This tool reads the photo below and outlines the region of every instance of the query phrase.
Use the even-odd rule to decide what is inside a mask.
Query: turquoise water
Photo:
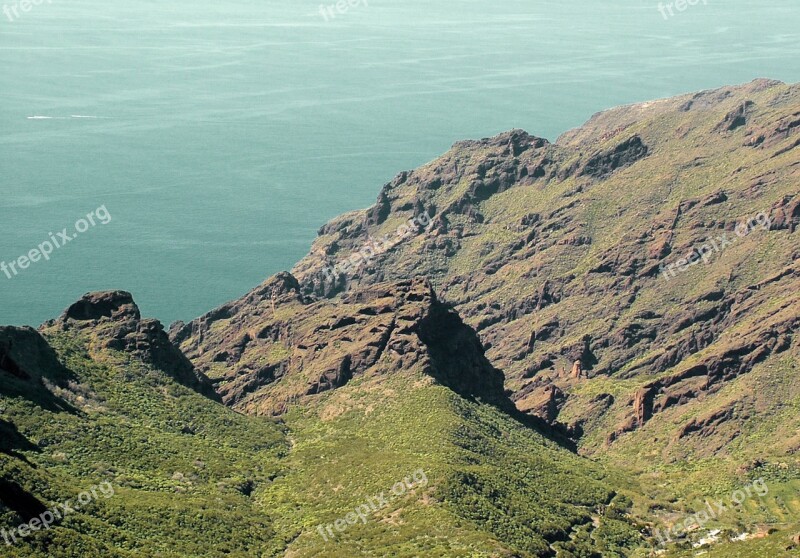
[[[708,0],[664,20],[655,2],[578,0],[480,2],[472,0],[371,0],[325,22],[318,2],[299,0],[217,1],[47,0],[15,18],[0,14],[0,261],[11,262],[102,205],[112,221],[96,225],[10,279],[0,272],[0,324],[36,324],[56,315],[86,291],[116,288],[132,291],[145,314],[167,321],[192,318],[250,289],[269,275],[290,267],[305,254],[319,226],[338,213],[371,205],[382,185],[398,172],[432,160],[457,140],[487,136],[515,127],[552,139],[606,107],[766,77],[800,82],[800,7],[796,0]]]

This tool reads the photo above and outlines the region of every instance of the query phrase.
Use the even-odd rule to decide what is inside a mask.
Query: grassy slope
[[[638,516],[655,503],[659,521],[669,522],[692,511],[694,501],[728,493],[760,475],[770,481],[770,497],[723,518],[719,526],[734,529],[776,525],[782,531],[765,540],[721,546],[708,556],[785,556],[786,534],[798,531],[798,392],[796,351],[771,357],[711,396],[668,410],[606,448],[604,436],[625,411],[625,399],[652,376],[601,376],[569,388],[570,398],[561,418],[576,417],[596,393],[612,393],[618,406],[589,426],[582,450],[594,455],[595,464],[558,449],[495,410],[463,399],[412,374],[353,382],[323,397],[318,407],[291,410],[283,425],[235,414],[147,370],[121,364],[120,354],[100,363],[90,363],[76,339],[60,338],[53,342],[80,378],[80,386],[63,393],[83,414],[46,412],[18,398],[2,397],[0,418],[13,424],[42,451],[23,453],[38,469],[0,454],[0,477],[13,479],[44,500],[58,502],[104,480],[114,480],[119,495],[35,538],[33,547],[18,546],[9,556],[73,556],[79,547],[86,556],[272,556],[289,544],[288,556],[394,555],[399,556],[527,556],[543,549],[542,534],[571,540],[558,544],[560,557],[614,555],[608,546],[637,540],[620,498],[608,510],[601,507],[616,489],[631,496]],[[664,315],[662,330],[699,295],[720,287],[734,293],[783,268],[796,249],[796,238],[786,230],[759,233],[664,287],[657,279],[641,279],[643,287],[630,305],[609,313],[629,292],[614,293],[610,278],[586,272],[616,250],[634,246],[639,232],[673,212],[679,202],[724,190],[735,193],[726,203],[710,206],[677,230],[671,261],[716,230],[716,223],[738,221],[796,192],[796,151],[770,159],[775,150],[741,149],[746,128],[720,135],[712,130],[738,101],[735,97],[709,113],[675,112],[680,100],[657,102],[644,111],[647,123],[632,122],[622,135],[638,132],[653,150],[648,158],[602,182],[582,184],[575,177],[543,187],[513,188],[478,205],[487,220],[478,226],[462,215],[451,215],[451,225],[465,224],[472,231],[449,260],[423,236],[412,238],[388,256],[382,279],[428,273],[474,327],[493,306],[504,308],[531,294],[546,280],[566,279],[574,294],[553,305],[484,329],[480,334],[494,345],[489,354],[510,377],[509,388],[523,387],[522,371],[538,356],[578,342],[586,333],[597,339],[646,310]],[[329,523],[419,468],[426,470],[430,485],[380,511],[368,524],[352,526],[335,542],[326,544],[314,530],[319,522]],[[725,442],[725,451],[706,451],[721,438],[675,442],[675,429],[700,413],[732,403],[742,405],[741,431]],[[561,208],[568,217],[529,259],[508,261],[492,276],[478,273],[487,265],[507,258],[508,248],[528,232],[514,229],[525,214],[536,212],[547,215]],[[527,359],[511,360],[504,348],[525,346],[531,331],[556,317],[565,327],[564,337],[539,344]],[[599,139],[598,131],[631,114],[612,110],[561,141],[565,146],[587,134],[597,149],[613,147],[620,135]],[[467,179],[432,194],[440,208],[464,194]],[[481,161],[497,149],[456,149],[449,158]],[[768,120],[773,92],[755,91],[756,115]],[[764,303],[738,327],[743,331],[769,318],[771,306]],[[590,246],[554,242],[561,234],[592,236]],[[796,293],[773,297],[772,304],[797,308]],[[398,191],[397,206],[414,200],[416,191]],[[401,219],[392,216],[379,231],[392,233]],[[761,175],[776,179],[767,187],[750,189]],[[16,519],[0,513],[0,526],[12,526]],[[610,472],[625,467],[637,481]],[[435,175],[439,161],[417,172]]]
[[[77,413],[45,411],[21,397],[2,396],[2,417],[40,449],[20,452],[30,464],[0,453],[0,476],[19,484],[46,504],[63,501],[105,480],[113,483],[117,495],[101,500],[50,529],[4,551],[9,557],[136,556],[280,556],[314,556],[536,556],[546,554],[552,541],[564,558],[601,550],[609,556],[625,556],[640,539],[635,522],[627,517],[628,504],[611,486],[619,483],[590,462],[563,449],[491,406],[465,400],[417,372],[355,379],[345,387],[323,395],[315,406],[293,408],[282,425],[268,419],[239,415],[116,353],[85,353],[85,340],[61,334],[49,339],[76,378],[72,385],[52,390],[77,409]],[[318,524],[332,522],[421,468],[429,481],[336,538],[326,543],[315,530]],[[0,515],[0,527],[11,528],[21,522],[7,511]]]
[[[290,556],[339,556],[352,555],[409,557],[418,556],[533,556],[548,549],[543,535],[552,542],[590,525],[592,516],[601,517],[605,528],[604,507],[614,496],[603,469],[569,453],[491,407],[464,400],[443,387],[431,385],[422,377],[394,377],[355,382],[326,396],[315,409],[294,409],[286,418],[296,445],[290,457],[290,472],[261,495],[267,507],[284,512],[288,527],[296,530],[298,537],[290,549]],[[424,469],[430,485],[374,514],[374,520],[351,527],[334,542],[325,542],[315,529],[317,525],[331,523],[374,495],[390,489],[397,481],[419,469]],[[631,523],[607,521],[620,531],[619,540],[602,542],[611,549],[640,539]]]
[[[288,450],[282,427],[274,422],[238,415],[145,368],[124,361],[123,355],[108,355],[107,362],[94,362],[87,356],[80,341],[64,336],[50,340],[79,379],[68,389],[55,390],[79,410],[75,413],[46,411],[20,397],[1,397],[2,417],[40,449],[23,453],[30,465],[0,453],[0,476],[19,484],[48,505],[71,499],[91,486],[107,481],[115,486],[115,497],[99,500],[85,513],[70,515],[47,533],[39,532],[26,543],[1,549],[4,557],[143,556],[179,557],[276,555],[284,545],[272,530],[272,517],[243,493],[249,482],[260,487],[280,472],[280,456]],[[8,511],[0,516],[3,529],[20,524]]]

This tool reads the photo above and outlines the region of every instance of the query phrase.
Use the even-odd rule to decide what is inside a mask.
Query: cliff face
[[[649,521],[687,514],[693,493],[763,475],[779,484],[800,474],[800,236],[800,87],[760,80],[750,84],[606,111],[552,143],[516,129],[489,139],[457,143],[444,157],[387,183],[373,208],[347,214],[323,226],[311,252],[289,273],[279,273],[245,295],[189,323],[174,323],[168,334],[156,320],[144,319],[129,292],[89,293],[40,329],[0,327],[0,521],[5,529],[43,511],[46,501],[63,501],[87,471],[115,478],[127,495],[103,516],[114,532],[80,521],[72,523],[64,548],[88,548],[98,539],[97,555],[116,555],[121,537],[134,542],[144,556],[165,552],[164,541],[192,541],[192,556],[271,551],[296,556],[375,554],[530,556],[634,556],[644,550],[647,529],[636,517],[641,509]],[[423,464],[431,483],[414,498],[397,501],[384,520],[352,526],[354,537],[328,541],[299,527],[335,519]],[[782,501],[783,491],[765,510],[741,507],[752,524],[780,517],[796,524],[798,500]],[[525,426],[544,422],[584,452],[604,453],[601,460],[583,459]],[[743,518],[736,512],[727,527],[739,529]],[[163,522],[152,522],[153,508],[167,514]],[[281,415],[279,421],[246,415]]]
[[[717,430],[693,427],[710,422],[701,417],[679,419],[701,398],[714,420],[755,421],[760,413],[729,414],[730,405],[776,410],[778,403],[762,393],[747,403],[706,399],[738,379],[789,354],[796,358],[800,276],[797,229],[800,224],[800,87],[759,79],[749,84],[614,109],[600,114],[552,143],[517,130],[488,139],[458,143],[445,155],[420,169],[402,173],[384,187],[374,208],[345,215],[324,226],[310,253],[293,270],[305,296],[338,297],[383,282],[422,274],[480,336],[492,364],[503,371],[519,408],[548,419],[596,450],[642,427],[654,416],[669,410],[680,424],[666,435],[689,448],[700,431],[712,437]],[[429,230],[415,230],[404,241],[333,278],[324,270],[362,250],[368,239],[392,235],[401,224],[423,213],[433,217]],[[730,433],[718,428],[721,437],[708,446],[721,449]]]
[[[457,315],[438,300],[429,282],[417,279],[375,285],[346,295],[336,301],[307,299],[299,293],[300,284],[290,274],[280,274],[240,300],[221,307],[193,322],[174,326],[171,332],[172,338],[214,382],[225,403],[245,412],[268,414],[283,412],[289,402],[312,401],[315,395],[344,386],[354,378],[419,372],[463,395],[498,404],[510,404],[503,393],[503,374],[491,366],[476,335]]]
[[[49,321],[42,326],[42,331],[47,334],[66,332],[81,334],[87,338],[91,351],[111,350],[120,352],[151,366],[176,380],[183,385],[214,399],[218,398],[210,382],[171,341],[160,322],[152,319],[143,319],[139,309],[130,293],[122,291],[106,291],[87,294],[67,309],[58,319]]]
[[[183,384],[247,413],[281,414],[291,402],[307,401],[359,378],[376,378],[389,373],[419,372],[463,395],[508,406],[508,394],[520,410],[545,420],[592,452],[616,445],[665,412],[673,426],[648,433],[677,451],[718,452],[749,421],[759,421],[779,408],[774,394],[760,392],[743,398],[715,397],[735,385],[755,382],[777,361],[788,376],[797,356],[800,199],[800,87],[762,80],[745,85],[614,109],[600,114],[552,143],[517,129],[486,140],[458,142],[447,154],[418,170],[402,173],[383,188],[374,207],[348,214],[324,225],[310,253],[292,271],[271,278],[245,296],[187,324],[174,324],[168,336],[157,321],[143,319],[128,292],[90,293],[42,331],[84,331],[95,348],[120,350],[173,376]]]
[[[46,511],[47,502],[74,502],[78,488],[102,481],[118,489],[115,502],[95,501],[58,526],[56,541],[36,535],[17,541],[21,555],[45,557],[57,548],[93,556],[161,555],[166,550],[180,556],[261,555],[323,555],[392,554],[462,556],[466,552],[490,556],[554,556],[556,544],[582,555],[598,554],[602,546],[593,540],[592,513],[614,521],[626,540],[614,545],[625,556],[644,539],[635,520],[614,518],[605,506],[619,499],[604,470],[522,425],[503,389],[503,375],[488,362],[475,332],[436,296],[428,280],[417,278],[367,287],[334,301],[306,299],[294,277],[281,273],[247,295],[189,324],[176,324],[171,333],[198,364],[194,369],[157,323],[142,318],[129,292],[89,293],[42,329],[0,328],[0,527],[6,532]],[[346,536],[322,539],[313,525],[330,522],[379,494],[384,501]],[[199,369],[208,371],[228,408],[201,395],[206,377]],[[500,518],[489,526],[477,522],[483,512]],[[131,541],[130,548],[117,549],[121,537]],[[575,543],[570,539],[579,532],[588,535]],[[278,420],[252,415],[280,414]]]

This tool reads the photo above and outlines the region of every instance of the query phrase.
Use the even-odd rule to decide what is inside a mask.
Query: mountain
[[[310,254],[292,270],[307,296],[333,297],[378,283],[415,275],[427,276],[438,293],[477,331],[492,364],[506,374],[506,385],[520,410],[539,416],[573,436],[585,454],[625,453],[625,460],[659,449],[669,458],[730,454],[734,438],[741,453],[773,449],[745,443],[747,436],[781,439],[778,455],[796,452],[800,438],[782,435],[780,428],[796,433],[798,424],[791,412],[769,427],[763,420],[785,412],[786,401],[796,401],[797,330],[800,325],[800,243],[796,232],[800,221],[800,87],[759,79],[749,84],[614,109],[598,114],[552,143],[517,130],[484,140],[458,143],[444,156],[415,171],[402,173],[384,187],[374,207],[342,216],[323,226]],[[400,223],[426,212],[434,221],[428,231],[419,231],[350,273],[331,275],[329,268],[363,250],[367,237],[393,236]]]
[[[187,325],[173,327],[172,338],[204,373],[214,378],[226,404],[245,413],[278,415],[286,411],[290,403],[302,403],[305,398],[342,387],[354,378],[400,374],[418,367],[433,380],[468,398],[475,398],[511,409],[513,405],[504,392],[504,375],[487,361],[477,335],[462,322],[458,314],[439,301],[430,283],[419,278],[391,284],[379,284],[336,302],[308,300],[300,294],[300,286],[290,274],[281,274],[251,292],[242,300],[224,306]]]
[[[138,308],[126,292],[89,294],[39,331],[28,328],[0,327],[0,555],[5,557],[158,556],[250,556],[269,549],[276,553],[284,546],[272,528],[269,514],[251,500],[252,487],[271,482],[281,469],[280,460],[288,447],[284,429],[278,422],[236,414],[216,402],[216,394],[207,395],[192,366],[169,341],[157,322],[140,319]],[[33,521],[37,531],[20,532],[20,525]],[[44,520],[53,526],[43,531]]]
[[[142,318],[130,292],[89,293],[40,329],[0,327],[0,528],[7,531],[91,487],[111,482],[114,493],[3,549],[10,556],[257,556],[626,557],[694,555],[693,541],[710,538],[709,556],[790,556],[800,545],[790,537],[800,530],[799,414],[800,239],[800,86],[759,79],[752,83],[605,111],[552,143],[519,130],[459,144],[421,169],[402,173],[383,188],[374,207],[348,213],[323,226],[307,257],[239,298],[166,332],[159,322]],[[687,540],[659,541],[689,518],[700,524]],[[707,521],[697,521],[712,498],[728,507]]]
[[[603,469],[573,454],[517,415],[503,388],[503,374],[488,363],[475,333],[438,299],[427,281],[415,280],[377,286],[338,306],[304,300],[288,275],[281,275],[247,296],[248,304],[213,312],[183,345],[213,340],[228,349],[199,356],[228,408],[205,392],[206,375],[183,360],[158,323],[143,318],[128,292],[88,294],[40,331],[5,327],[0,333],[4,443],[0,455],[2,518],[6,529],[44,514],[50,502],[75,501],[77,492],[109,482],[115,492],[32,538],[11,546],[9,556],[72,556],[78,547],[93,556],[342,556],[364,551],[371,555],[432,556],[547,556],[555,547],[582,552],[619,551],[621,556],[642,540],[642,525],[626,514],[632,504]],[[359,508],[364,520],[344,531],[319,531]],[[240,334],[229,337],[216,321],[222,319]],[[292,315],[293,322],[283,321],[273,302]],[[360,508],[375,497],[383,501],[373,509]],[[299,347],[296,356],[280,344]],[[192,332],[184,325],[175,335]],[[591,537],[608,532],[599,542]]]

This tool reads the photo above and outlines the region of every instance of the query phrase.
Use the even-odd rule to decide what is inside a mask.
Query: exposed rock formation
[[[800,533],[797,533],[792,536],[790,540],[791,540],[791,548],[796,548],[800,547]]]
[[[214,381],[225,403],[238,409],[265,414],[281,413],[290,402],[336,389],[361,376],[410,373],[416,370],[467,397],[474,397],[500,405],[512,406],[503,392],[503,374],[489,364],[476,334],[462,322],[457,314],[439,301],[430,283],[421,279],[382,284],[349,293],[336,303],[308,300],[298,293],[298,284],[290,274],[280,274],[246,297],[228,304],[191,323],[173,329],[172,337]],[[276,312],[265,295],[273,285],[282,286]]]
[[[631,165],[647,155],[648,149],[639,136],[633,136],[610,150],[598,153],[589,159],[581,170],[579,174],[591,176],[595,178],[604,178],[619,169]]]
[[[309,255],[293,268],[303,294],[327,298],[419,274],[429,277],[440,293],[479,334],[492,364],[505,372],[509,390],[520,409],[567,424],[602,429],[594,439],[613,439],[646,425],[653,416],[713,395],[726,385],[786,351],[798,337],[791,327],[797,305],[798,277],[794,263],[800,256],[796,236],[800,218],[798,147],[800,139],[800,86],[760,79],[752,83],[605,111],[551,143],[516,129],[484,140],[457,143],[446,155],[419,169],[401,174],[384,187],[374,208],[350,213],[324,226]],[[421,207],[434,213],[434,226],[378,259],[333,291],[314,280],[320,269],[362,245],[366,237],[390,233],[392,224],[412,217]],[[616,394],[611,405],[598,404],[576,386],[609,378],[627,381],[627,394]],[[661,439],[684,441],[715,429],[713,423],[680,436],[680,427]],[[564,395],[553,418],[549,384],[536,379],[547,376]],[[742,225],[763,212],[770,224],[740,235]],[[771,304],[784,301],[777,324]],[[736,414],[724,421],[755,420],[754,416]]]
[[[158,320],[141,318],[141,314],[130,293],[122,291],[106,291],[86,294],[63,313],[61,317],[43,325],[43,331],[77,330],[86,334],[96,349],[109,349],[125,353],[159,370],[172,377],[180,383],[212,398],[218,398],[210,382],[202,373],[197,371],[189,360],[170,340],[162,325]]]

